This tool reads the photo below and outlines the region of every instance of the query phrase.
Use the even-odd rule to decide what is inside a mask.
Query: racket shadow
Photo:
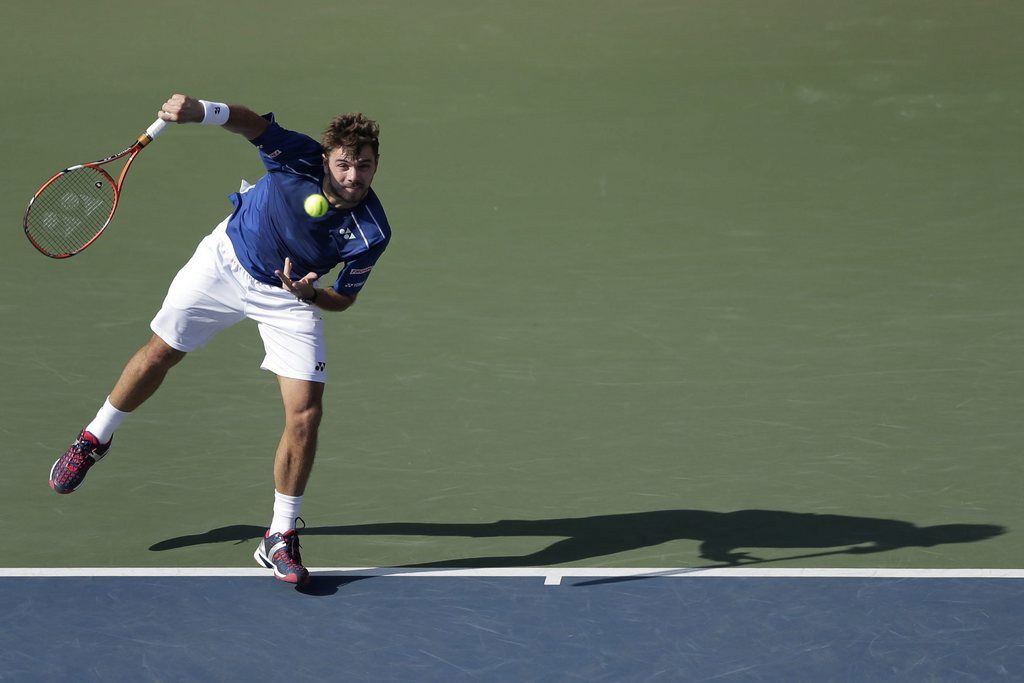
[[[237,545],[250,541],[254,542],[264,536],[266,528],[252,525],[232,525],[217,528],[201,533],[175,537],[150,545],[149,550],[158,552],[193,546],[221,543],[233,542]]]

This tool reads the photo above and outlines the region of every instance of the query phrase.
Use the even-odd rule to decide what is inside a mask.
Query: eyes
[[[353,166],[346,161],[337,161],[334,166],[340,171],[346,172]],[[356,166],[357,169],[363,171],[368,171],[372,169],[373,165],[371,161],[360,161]]]

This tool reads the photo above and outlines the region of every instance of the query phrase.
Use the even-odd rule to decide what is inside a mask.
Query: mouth
[[[368,192],[369,186],[364,184],[350,185],[332,183],[330,188],[334,195],[345,204],[353,204],[362,201]]]

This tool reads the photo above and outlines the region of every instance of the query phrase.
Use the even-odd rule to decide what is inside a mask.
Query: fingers
[[[185,96],[180,94],[173,94],[161,107],[159,114],[161,119],[169,121],[178,121],[180,116],[181,110],[184,103]]]
[[[319,279],[318,273],[312,271],[308,273],[299,280],[294,280],[290,277],[292,265],[290,258],[286,257],[284,262],[283,269],[274,271],[275,275],[281,280],[283,288],[291,293],[301,300],[308,302],[316,296],[315,282]]]
[[[196,99],[180,93],[175,93],[163,104],[158,114],[159,118],[168,121],[182,123],[194,123],[202,121],[204,113],[202,105]]]
[[[290,258],[286,257],[284,263],[283,270],[275,270],[275,274],[282,282],[285,288],[292,291],[295,286],[294,282],[291,278],[291,263]]]

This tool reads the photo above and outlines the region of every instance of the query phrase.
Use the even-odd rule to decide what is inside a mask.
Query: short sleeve
[[[339,293],[349,295],[356,295],[365,284],[376,263],[386,248],[386,242],[375,246],[360,256],[346,263],[334,285],[334,289]]]
[[[304,134],[282,128],[275,120],[273,113],[269,113],[262,116],[270,122],[268,128],[259,136],[251,141],[258,149],[262,162],[268,171],[280,171],[300,173],[304,175],[314,173],[322,164],[322,147],[318,142]]]

